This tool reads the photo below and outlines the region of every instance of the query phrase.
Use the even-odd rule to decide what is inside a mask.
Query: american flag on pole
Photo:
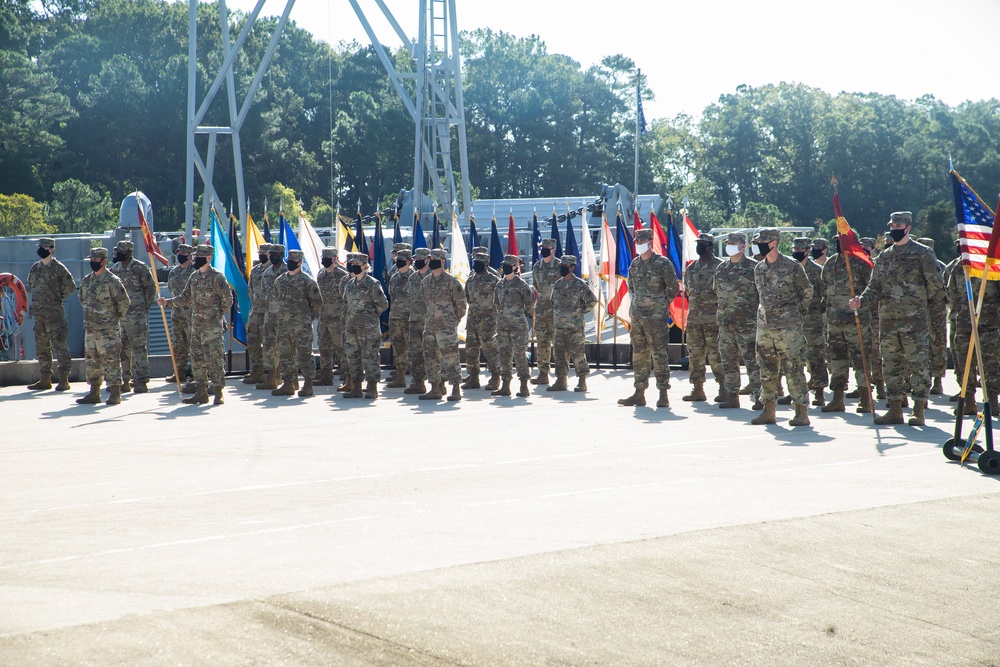
[[[995,228],[994,223],[995,216],[993,212],[958,173],[952,169],[950,173],[952,181],[960,246],[962,255],[962,263],[969,268],[969,276],[982,279],[987,262],[990,266],[987,280],[1000,280],[1000,263],[996,262],[997,257],[989,257],[990,241]]]

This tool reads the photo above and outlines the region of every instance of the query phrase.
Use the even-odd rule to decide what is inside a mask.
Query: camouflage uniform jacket
[[[671,260],[663,256],[655,254],[647,260],[643,260],[639,257],[634,258],[630,267],[627,284],[631,295],[630,318],[636,318],[666,320],[669,316],[669,307],[679,292],[677,274]]]
[[[71,273],[62,263],[53,258],[46,267],[42,261],[35,262],[28,271],[28,288],[31,293],[31,303],[29,314],[36,316],[62,316],[64,312],[63,300],[75,292],[77,288]]]
[[[121,320],[129,310],[129,298],[122,281],[114,274],[106,270],[99,275],[92,273],[84,277],[78,294],[83,307],[85,330],[89,332],[118,332]]]
[[[228,314],[233,303],[232,289],[223,273],[209,265],[205,272],[198,270],[192,274],[179,294],[167,300],[167,304],[172,307],[189,308],[192,327],[196,329],[208,329],[217,328],[221,330],[222,319]]]
[[[176,296],[180,294],[192,274],[197,270],[192,263],[187,267],[176,266],[168,273],[168,285],[171,296]],[[173,309],[173,318],[179,318],[190,317],[190,308],[174,304]]]
[[[518,276],[510,280],[503,279],[498,283],[494,292],[494,306],[497,312],[497,329],[501,331],[527,331],[530,320],[534,298],[531,289],[521,277]]]
[[[263,293],[263,281],[264,273],[270,268],[271,264],[259,262],[253,266],[249,277],[248,286],[248,294],[253,308],[263,307],[266,311],[266,297]]]
[[[409,279],[416,271],[411,268],[405,273],[401,273],[398,269],[390,276],[388,287],[392,305],[390,312],[390,320],[397,320],[408,321],[410,317],[413,295],[410,290]]]
[[[849,325],[854,323],[854,314],[847,305],[852,295],[844,260],[839,253],[829,257],[821,272],[821,277],[813,300],[821,301],[821,309],[828,324],[838,324]],[[850,257],[851,269],[855,295],[861,293],[867,286],[871,278],[873,269],[866,263],[855,257]],[[863,309],[858,311],[862,321],[868,322],[869,313]]]
[[[717,296],[717,322],[721,325],[741,327],[755,326],[759,303],[759,297],[755,281],[755,268],[758,262],[745,256],[738,262],[724,261],[717,267],[715,275],[715,289]]]
[[[575,329],[584,330],[584,315],[592,309],[597,302],[597,298],[586,282],[571,274],[568,280],[562,278],[554,285],[552,293],[554,327],[558,329]]]
[[[320,290],[316,281],[302,270],[296,276],[286,272],[277,278],[275,282],[275,297],[280,305],[278,320],[280,326],[295,324],[309,324],[320,315],[323,304]]]
[[[111,266],[110,271],[118,277],[124,285],[130,300],[129,314],[146,313],[154,302],[156,293],[153,275],[149,267],[138,260],[130,259],[127,264],[118,261]]]
[[[320,270],[317,282],[322,300],[321,314],[325,317],[332,318],[343,317],[346,309],[344,295],[345,280],[349,275],[347,271],[335,264],[332,271]]]
[[[442,272],[440,276],[427,275],[420,283],[421,296],[426,308],[425,330],[431,328],[438,330],[444,330],[455,329],[467,310],[467,304],[461,283],[457,279],[446,272]]]
[[[690,325],[717,324],[717,297],[714,284],[716,270],[722,264],[722,260],[714,256],[709,261],[698,260],[688,266],[684,275],[684,282],[689,302],[689,311],[687,323]]]
[[[559,271],[560,262],[554,258],[548,265],[539,259],[532,267],[532,287],[538,296],[535,307],[537,312],[543,312],[552,308],[553,288],[557,281],[561,279]]]
[[[818,294],[823,268],[817,264],[810,258],[807,258],[802,265],[808,279],[813,289],[813,298],[810,299],[808,307],[803,306],[804,324],[815,327],[822,326],[823,321],[822,316],[822,304]]]
[[[429,271],[425,274],[421,274],[416,270],[409,272],[409,277],[406,283],[406,292],[409,296],[410,312],[409,321],[422,324],[425,321],[427,313],[427,306],[423,298],[421,291],[420,286],[424,278],[431,275]],[[403,296],[404,300],[408,297]]]
[[[264,298],[265,311],[267,315],[276,317],[280,311],[280,304],[275,297],[274,290],[275,280],[288,271],[286,263],[280,263],[278,266],[272,265],[266,269],[262,277],[261,286],[261,293]]]
[[[343,292],[346,309],[345,327],[355,331],[380,330],[379,319],[380,315],[388,306],[388,300],[378,280],[369,275],[357,279],[352,275],[344,279]]]
[[[465,296],[468,302],[468,312],[470,320],[479,321],[486,319],[495,319],[497,315],[494,296],[495,291],[500,279],[488,270],[481,273],[472,273],[467,280],[464,288]]]
[[[882,322],[915,316],[927,318],[929,303],[944,298],[942,279],[937,260],[930,249],[918,243],[909,242],[904,244],[895,244],[880,253],[868,286],[861,295],[862,304],[867,305],[874,297],[879,299],[879,317]]]
[[[754,268],[754,278],[759,296],[758,319],[758,327],[772,330],[796,327],[801,328],[803,323],[803,315],[808,306],[813,294],[813,288],[802,266],[792,258],[779,254],[773,265],[762,259]]]

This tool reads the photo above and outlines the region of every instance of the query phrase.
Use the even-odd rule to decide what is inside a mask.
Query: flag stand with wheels
[[[1000,475],[1000,453],[995,450],[993,441],[992,418],[990,402],[986,401],[983,407],[983,411],[978,414],[970,434],[964,444],[964,448],[958,449],[963,442],[959,439],[953,438],[948,440],[943,447],[943,453],[948,460],[958,462],[964,466],[965,462],[975,463],[983,474],[992,475]],[[981,429],[985,429],[985,448],[975,443]]]

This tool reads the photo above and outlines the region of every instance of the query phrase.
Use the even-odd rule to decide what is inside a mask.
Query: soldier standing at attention
[[[420,289],[421,282],[429,273],[428,261],[430,257],[430,250],[425,247],[413,250],[414,266],[415,270],[411,271],[406,284],[406,295],[402,297],[409,301],[410,307],[408,344],[409,348],[409,363],[411,375],[411,385],[404,390],[404,394],[412,394],[423,395],[427,390],[425,385],[426,375],[426,369],[423,346],[423,332],[427,311]]]
[[[123,379],[121,389],[124,394],[131,390],[130,381],[134,381],[134,392],[146,394],[149,377],[148,346],[148,311],[154,301],[156,288],[150,267],[132,257],[134,245],[131,241],[123,240],[117,243],[113,259],[114,263],[110,270],[117,275],[124,285],[129,296],[130,304],[129,311],[122,323],[122,365]]]
[[[334,358],[342,368],[347,366],[344,360],[344,318],[345,308],[342,289],[344,279],[348,276],[347,272],[337,264],[338,249],[330,247],[323,249],[321,261],[323,268],[319,272],[317,282],[322,300],[322,305],[318,325],[318,341],[320,357],[320,372],[314,384],[330,387],[334,382]]]
[[[669,307],[679,292],[677,273],[670,259],[652,252],[652,229],[642,229],[635,232],[636,257],[629,268],[628,287],[631,296],[630,315],[631,323],[630,336],[633,348],[632,363],[634,374],[634,393],[630,397],[619,399],[618,404],[626,406],[644,406],[651,365],[654,370],[658,392],[657,407],[669,407],[669,358],[668,354],[669,332]]]
[[[431,385],[429,391],[420,396],[420,400],[439,400],[444,396],[446,382],[452,384],[452,392],[446,400],[457,401],[461,399],[461,371],[458,344],[457,326],[467,310],[467,304],[461,283],[445,271],[447,255],[443,249],[432,249],[429,264],[430,272],[420,283],[421,296],[426,308],[423,336],[423,350],[426,369]]]
[[[122,368],[121,361],[121,323],[129,309],[129,297],[121,280],[107,269],[108,254],[106,248],[93,248],[90,252],[90,265],[92,273],[84,277],[78,293],[83,309],[87,379],[91,389],[87,395],[75,401],[79,404],[96,404],[100,402],[99,388],[102,382],[106,380],[110,395],[105,404],[112,405],[121,403]]]
[[[810,255],[811,259],[821,268],[825,266],[828,260],[829,247],[829,243],[827,239],[820,238],[816,238],[811,241]]]
[[[930,394],[938,395],[943,394],[942,379],[946,373],[947,365],[946,349],[948,345],[947,328],[948,319],[947,312],[947,294],[943,293],[939,299],[929,304],[930,312],[930,334],[931,346],[930,350],[932,385],[929,391]],[[927,247],[934,253],[935,241],[927,237],[921,237],[915,241]],[[945,275],[946,265],[935,256],[943,284],[945,283]]]
[[[241,381],[245,384],[255,385],[266,381],[266,375],[264,367],[262,341],[264,324],[266,313],[266,296],[263,291],[263,277],[266,270],[271,266],[269,256],[271,245],[266,243],[260,246],[259,250],[258,261],[251,270],[248,282],[248,295],[251,302],[251,311],[247,319],[246,329],[250,367],[250,373]]]
[[[755,425],[776,423],[776,404],[779,372],[784,370],[795,408],[795,416],[788,422],[792,426],[801,426],[810,424],[808,413],[808,390],[803,369],[806,359],[806,340],[803,331],[803,315],[812,297],[813,289],[801,265],[793,259],[779,253],[780,231],[774,227],[759,230],[754,242],[763,258],[755,267],[754,276],[759,296],[756,341],[756,348],[761,377],[763,411],[750,422]]]
[[[351,253],[348,257],[348,270],[350,275],[345,279],[343,291],[346,308],[345,325],[345,355],[352,387],[343,397],[348,398],[359,398],[376,399],[378,395],[378,383],[380,376],[380,354],[381,338],[380,315],[388,306],[388,300],[378,280],[368,275],[369,259],[365,253]],[[361,387],[361,378],[366,381],[363,393]]]
[[[33,331],[35,336],[36,354],[40,369],[40,381],[26,387],[31,390],[47,390],[51,388],[53,353],[58,363],[56,392],[71,389],[68,381],[72,358],[67,344],[68,330],[63,301],[77,290],[75,282],[69,270],[54,257],[55,242],[52,237],[39,238],[36,254],[41,258],[29,268],[27,281],[31,297],[30,314],[35,318]]]
[[[754,278],[754,270],[757,262],[745,255],[746,235],[740,231],[728,234],[726,245],[728,261],[724,261],[717,267],[715,275],[715,291],[717,295],[717,319],[719,326],[719,353],[724,372],[726,401],[720,403],[719,408],[726,409],[740,407],[739,398],[741,357],[746,365],[750,392],[755,402],[759,402],[761,384],[756,352],[756,324],[759,299]],[[763,405],[755,405],[754,409],[761,410]]]
[[[552,307],[552,291],[555,284],[560,279],[559,262],[554,254],[557,243],[555,239],[548,238],[541,241],[540,258],[532,267],[532,288],[536,298],[534,313],[533,324],[536,341],[536,360],[538,372],[537,377],[531,380],[531,384],[544,385],[549,384],[549,371],[552,352],[554,329]]]
[[[574,275],[576,257],[572,255],[563,255],[560,259],[559,268],[560,278],[552,288],[552,306],[554,330],[554,353],[556,372],[556,383],[548,387],[546,391],[566,391],[569,387],[567,382],[570,362],[573,362],[578,380],[574,392],[587,392],[586,376],[590,373],[585,351],[585,314],[591,310],[597,302],[597,298],[587,283]]]
[[[489,265],[490,252],[488,246],[476,246],[471,249],[470,254],[473,258],[477,254],[482,254],[486,256],[487,262],[486,271],[492,275],[495,275],[498,279],[502,277],[500,272]]]
[[[903,424],[902,403],[908,384],[913,393],[914,405],[909,425],[923,425],[930,380],[929,304],[944,297],[942,280],[933,252],[925,246],[910,242],[911,212],[893,212],[888,223],[895,244],[880,254],[868,286],[861,295],[851,300],[848,306],[853,310],[866,305],[876,296],[880,301],[881,352],[890,405],[888,413],[875,419],[876,424]]]
[[[718,300],[714,284],[716,268],[723,262],[713,254],[714,235],[701,232],[696,242],[696,249],[699,259],[688,266],[684,274],[684,283],[689,302],[689,311],[686,334],[689,363],[689,379],[693,386],[691,393],[681,398],[685,401],[706,401],[707,397],[704,391],[706,359],[710,365],[720,390],[715,402],[724,402],[727,398],[724,390],[725,376],[719,355],[717,309]]]
[[[960,245],[956,239],[955,245],[957,257],[947,265],[945,275],[946,291],[950,308],[950,317],[951,345],[954,369],[957,383],[961,387],[972,332],[965,278]],[[978,386],[978,365],[974,359],[970,367],[965,399],[965,414],[972,415],[977,414],[975,391]],[[972,293],[977,296],[980,290],[979,279],[970,277]],[[960,392],[950,397],[951,402],[957,402],[960,397]]]
[[[274,297],[274,285],[277,278],[288,270],[284,262],[285,250],[284,244],[272,244],[269,250],[269,257],[271,265],[263,273],[261,279],[261,292],[263,296],[264,318],[262,345],[263,362],[266,378],[255,386],[257,390],[273,390],[277,388],[277,381],[279,377],[279,358],[277,346],[278,334],[278,317],[281,305]]]
[[[467,279],[464,289],[468,307],[466,346],[466,361],[467,377],[462,385],[463,389],[479,388],[480,352],[484,353],[491,376],[486,388],[491,392],[499,386],[500,378],[496,333],[497,315],[494,300],[494,291],[500,281],[499,277],[489,271],[489,255],[480,253],[473,255],[473,274]]]
[[[223,319],[229,311],[233,303],[232,289],[223,273],[210,265],[214,250],[210,245],[200,245],[196,248],[194,263],[196,271],[191,275],[181,292],[169,299],[160,297],[157,302],[162,306],[178,306],[190,308],[191,326],[190,353],[196,388],[195,395],[183,400],[185,404],[208,404],[210,390],[214,397],[214,405],[224,404],[223,389],[225,385],[225,349]]]
[[[412,272],[412,251],[401,247],[396,253],[394,271],[389,279],[388,286],[391,305],[389,316],[389,336],[395,368],[388,379],[387,388],[406,388],[406,376],[409,365],[409,321],[412,299],[407,284]]]
[[[172,308],[171,317],[171,329],[170,333],[177,375],[166,378],[166,382],[174,383],[179,381],[178,377],[183,378],[187,376],[186,369],[190,359],[190,327],[191,323],[189,306],[176,305]],[[195,249],[187,244],[180,244],[176,250],[177,265],[171,269],[168,275],[168,286],[172,296],[176,296],[181,293],[187,281],[196,270],[193,264],[192,255]],[[196,386],[192,383],[187,383],[181,390],[185,393],[194,393]]]
[[[815,398],[812,403],[815,407],[825,405],[824,388],[830,383],[826,363],[826,347],[822,306],[818,297],[818,286],[821,279],[822,267],[810,258],[810,251],[815,255],[814,241],[806,237],[794,238],[792,257],[802,266],[813,289],[814,298],[810,299],[808,307],[803,310],[803,332],[806,338],[806,356],[809,369],[809,389],[814,392]],[[824,244],[821,258],[826,261],[826,239],[816,239]]]
[[[276,279],[274,295],[281,307],[278,320],[278,348],[283,384],[270,393],[276,396],[290,396],[295,394],[295,386],[298,374],[302,374],[304,381],[302,388],[297,394],[301,397],[312,396],[315,376],[315,364],[312,352],[313,330],[312,323],[319,315],[323,305],[319,287],[314,279],[302,271],[303,251],[291,250],[288,254],[287,264],[288,270]]]
[[[530,395],[529,386],[530,368],[526,357],[528,346],[528,329],[534,298],[531,289],[518,273],[519,259],[517,255],[506,254],[502,266],[504,277],[496,287],[494,294],[494,300],[497,313],[497,338],[500,370],[503,383],[500,388],[491,393],[495,396],[511,396],[510,384],[512,377],[512,361],[517,370],[520,386],[517,396],[526,397]]]

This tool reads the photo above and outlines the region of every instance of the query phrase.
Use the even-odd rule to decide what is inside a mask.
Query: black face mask
[[[793,251],[792,256],[796,261],[801,262],[806,258],[807,254],[805,251]]]
[[[513,273],[514,271],[514,266],[507,264],[503,264],[502,269],[504,275],[509,275]]]
[[[119,262],[124,261],[125,256],[118,252],[114,252],[112,257],[112,261],[116,263]]]
[[[298,269],[301,263],[298,261],[292,260],[288,260],[287,265],[288,270],[291,271]]]
[[[698,255],[703,257],[712,255],[712,246],[707,244],[697,243],[696,246],[696,252]]]
[[[177,260],[179,264],[183,264],[189,260],[189,255],[177,255]]]
[[[268,263],[269,261],[269,257],[267,253],[260,253],[258,257],[259,257],[259,261],[262,263]]]
[[[567,265],[563,265],[559,267],[559,269],[560,275],[564,277],[570,274],[573,268]]]
[[[544,257],[549,257],[552,253],[552,249],[548,247],[542,247],[540,251],[541,256]]]
[[[103,261],[98,261],[90,260],[90,266],[93,272],[97,272],[101,269],[103,265]]]
[[[758,243],[754,245],[756,245],[758,250],[758,254],[766,256],[770,251],[769,243]]]
[[[473,268],[475,272],[480,273],[484,272],[486,270],[486,266],[485,262],[479,261],[475,261],[473,264]]]
[[[200,269],[208,263],[208,258],[204,257],[196,256],[194,259],[194,266],[196,269]]]
[[[889,232],[894,242],[900,242],[904,238],[907,233],[907,229],[893,229]]]
[[[333,258],[323,258],[321,261],[323,267],[328,268],[332,267],[334,262]]]
[[[442,260],[436,259],[431,259],[429,262],[429,268],[433,270],[442,269]]]
[[[356,264],[350,264],[349,267],[350,272],[355,275],[360,275],[362,272],[362,265],[354,263]]]
[[[398,270],[404,268],[407,264],[407,260],[403,259],[397,259],[395,263]]]
[[[415,260],[414,265],[418,271],[422,269],[426,266],[426,259],[422,258]]]
[[[272,264],[276,266],[282,262],[283,258],[282,253],[269,253],[269,258]]]
[[[48,257],[51,253],[49,249],[43,247],[39,247],[36,251],[36,253],[39,257],[43,259]]]
[[[813,248],[811,251],[811,257],[814,259],[818,259],[823,255],[824,249],[820,248]]]

